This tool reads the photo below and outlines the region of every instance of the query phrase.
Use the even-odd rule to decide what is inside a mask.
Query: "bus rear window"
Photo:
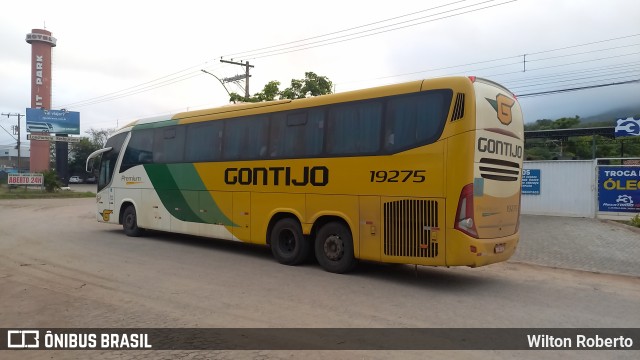
[[[427,91],[415,94],[398,96],[391,98],[387,101],[385,124],[384,149],[388,152],[395,152],[434,142],[439,138],[446,121],[452,97],[452,90],[445,89],[441,90]]]

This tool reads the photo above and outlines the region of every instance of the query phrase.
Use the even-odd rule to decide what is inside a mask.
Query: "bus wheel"
[[[320,264],[326,271],[336,273],[344,273],[353,269],[358,262],[354,257],[353,244],[352,235],[348,227],[339,222],[329,222],[320,228],[315,239],[315,254],[317,259]]]
[[[137,222],[137,217],[134,205],[130,205],[125,209],[122,222],[124,231],[127,236],[136,237],[142,235],[143,229],[138,227]]]
[[[270,235],[270,244],[273,255],[276,260],[282,264],[289,265],[296,265],[306,260],[309,256],[311,251],[311,247],[308,241],[303,234],[300,224],[295,220],[291,218],[286,218],[278,221],[274,226]]]

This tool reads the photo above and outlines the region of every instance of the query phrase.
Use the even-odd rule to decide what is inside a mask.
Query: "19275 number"
[[[387,171],[383,170],[379,170],[375,171],[373,169],[370,173],[370,182],[389,182],[393,183],[402,182],[413,182],[417,183],[424,182],[426,179],[425,175],[426,171],[424,170],[391,170]]]

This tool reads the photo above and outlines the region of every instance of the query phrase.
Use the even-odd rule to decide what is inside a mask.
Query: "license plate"
[[[504,252],[505,248],[505,244],[496,244],[494,248],[494,253],[496,253],[496,254]]]

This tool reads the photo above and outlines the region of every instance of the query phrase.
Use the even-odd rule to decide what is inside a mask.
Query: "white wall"
[[[595,217],[596,201],[595,167],[593,160],[573,160],[569,161],[556,160],[552,161],[525,161],[523,169],[540,169],[540,195],[522,195],[521,213],[533,215],[547,215],[581,217]]]

